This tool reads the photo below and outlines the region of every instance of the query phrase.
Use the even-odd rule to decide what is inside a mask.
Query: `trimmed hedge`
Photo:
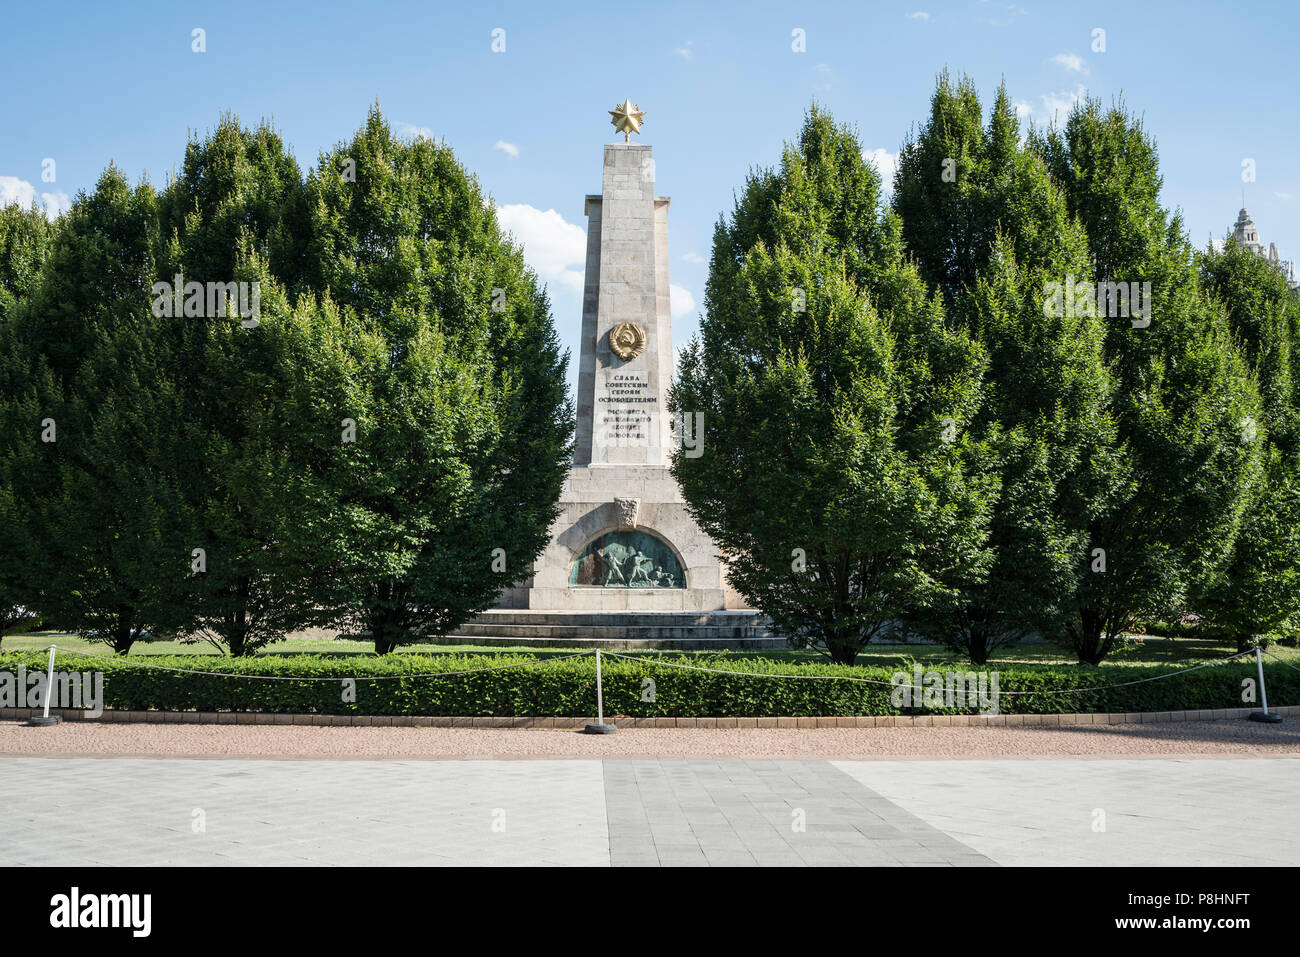
[[[560,660],[538,659],[523,655],[392,655],[381,657],[276,656],[238,659],[196,656],[150,656],[147,664],[219,673],[214,675],[176,673],[149,667],[138,658],[105,660],[61,652],[56,670],[104,672],[104,707],[125,710],[174,710],[381,715],[570,717],[595,714],[595,657]],[[605,656],[603,666],[605,713],[637,717],[822,716],[978,713],[974,708],[894,708],[889,687],[845,681],[801,680],[692,671]],[[998,672],[1000,713],[1140,712],[1242,707],[1242,680],[1257,676],[1252,658],[1127,687],[1067,694],[1005,694],[1108,686],[1180,670],[1173,667],[1045,665],[1004,668],[933,666],[933,671]],[[859,667],[778,662],[771,659],[664,657],[658,660],[762,675],[849,676],[887,682],[896,671],[910,671],[910,665]],[[1300,704],[1300,672],[1275,662],[1264,667],[1271,706]],[[0,671],[44,670],[44,655],[0,654]],[[253,680],[250,674],[295,679],[357,677],[355,684],[355,702],[345,702],[342,681]],[[440,677],[439,673],[525,663],[533,666]],[[645,678],[654,680],[654,701],[642,701]]]

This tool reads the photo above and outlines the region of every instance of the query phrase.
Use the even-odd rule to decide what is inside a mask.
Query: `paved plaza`
[[[902,866],[1296,864],[1300,859],[1300,818],[1295,814],[1300,758],[1057,759],[828,761],[822,760],[277,760],[0,757],[0,865],[532,865],[697,866],[808,865]]]

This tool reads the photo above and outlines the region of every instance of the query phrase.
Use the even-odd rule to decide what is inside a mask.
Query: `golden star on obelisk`
[[[625,133],[625,142],[630,142],[630,132],[639,132],[645,113],[629,100],[625,98],[625,102],[609,112],[612,117],[611,121],[617,131]]]

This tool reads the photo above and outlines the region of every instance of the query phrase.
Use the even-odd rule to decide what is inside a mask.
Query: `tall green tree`
[[[1181,218],[1161,207],[1157,149],[1141,125],[1120,103],[1108,109],[1090,98],[1076,105],[1063,128],[1031,132],[1029,141],[1064,192],[1069,213],[1082,223],[1088,238],[1091,271],[1083,283],[1123,284],[1130,291],[1127,315],[1117,293],[1094,298],[1106,328],[1105,357],[1114,383],[1110,408],[1124,452],[1123,471],[1114,478],[1104,506],[1088,524],[1091,557],[1066,635],[1081,661],[1099,663],[1136,619],[1167,614],[1184,604],[1194,583],[1208,579],[1227,559],[1258,471],[1262,448],[1246,424],[1259,418],[1258,393],[1246,360],[1237,347],[1223,311],[1203,289]]]
[[[27,298],[36,283],[56,228],[36,206],[24,209],[16,203],[0,208],[0,346],[7,346],[6,352],[14,359],[12,351],[18,344],[9,337],[7,330],[8,319]],[[21,588],[0,576],[0,636],[35,624],[33,613],[20,603]]]
[[[163,268],[189,270],[190,277],[203,282],[220,281],[233,275],[239,261],[250,252],[270,263],[279,283],[291,286],[296,281],[305,223],[303,173],[278,132],[265,120],[253,128],[245,127],[234,114],[222,114],[216,127],[204,136],[190,136],[182,165],[161,196],[159,213],[164,237],[181,245],[168,248],[170,257]]]
[[[1207,293],[1217,299],[1226,312],[1228,323],[1258,380],[1261,403],[1261,425],[1266,428],[1268,441],[1290,456],[1300,451],[1300,301],[1289,286],[1286,277],[1275,265],[1255,254],[1229,237],[1221,250],[1207,249],[1197,259]]]
[[[985,355],[975,342],[946,323],[943,307],[904,258],[898,218],[880,210],[880,177],[863,159],[857,137],[814,106],[796,142],[786,147],[779,170],[752,173],[730,216],[716,228],[701,338],[686,349],[670,400],[673,412],[704,424],[704,455],[674,455],[673,470],[693,517],[720,547],[733,585],[782,631],[846,664],[908,609],[951,606],[968,580],[986,574],[990,556],[984,542],[993,484],[969,478],[966,428],[979,409]]]
[[[1050,178],[1040,157],[1021,145],[1019,120],[1004,83],[998,89],[986,124],[983,120],[982,106],[973,81],[964,75],[954,81],[945,70],[938,78],[928,118],[901,148],[892,205],[902,222],[904,242],[915,257],[922,278],[942,292],[949,307],[961,312],[964,298],[990,266],[996,244],[1001,240],[1012,258],[1024,267],[1063,271],[1076,267],[1089,255],[1085,233],[1074,223],[1061,190]]]
[[[1300,630],[1300,367],[1300,304],[1277,267],[1229,239],[1222,251],[1208,250],[1200,257],[1201,274],[1209,291],[1222,303],[1232,329],[1258,379],[1261,396],[1261,419],[1257,428],[1259,440],[1265,443],[1265,463],[1227,564],[1198,590],[1194,606],[1214,624],[1232,631],[1241,651],[1261,635]]]
[[[186,420],[200,451],[201,477],[189,487],[199,495],[192,503],[191,549],[203,549],[190,569],[195,633],[234,656],[248,655],[296,630],[329,624],[334,617],[331,571],[340,534],[338,504],[329,477],[338,465],[343,434],[341,409],[347,408],[349,366],[337,311],[304,297],[294,309],[262,260],[249,248],[233,274],[237,282],[258,284],[261,304],[256,327],[248,328],[239,314],[202,317],[206,332],[195,367],[206,384],[190,395],[196,404],[209,403],[222,419]]]
[[[49,622],[125,651],[145,633],[169,633],[183,623],[186,614],[179,584],[183,567],[176,526],[181,513],[173,429],[181,404],[168,374],[167,338],[149,308],[157,245],[156,196],[147,183],[134,188],[112,167],[103,174],[93,195],[80,195],[58,230],[40,277],[28,299],[5,317],[3,358],[0,362],[2,415],[16,427],[6,431],[0,462],[0,578],[21,592],[23,603]]]
[[[1041,158],[1019,144],[1018,121],[1004,85],[998,91],[987,125],[981,126],[981,105],[972,81],[964,77],[955,82],[944,72],[932,97],[930,118],[902,149],[893,207],[902,219],[904,237],[921,273],[942,292],[946,307],[984,347],[989,357],[985,402],[971,426],[990,451],[979,464],[997,479],[1001,492],[990,517],[990,542],[994,555],[987,578],[976,581],[947,615],[924,614],[908,624],[983,663],[994,649],[1037,632],[1056,635],[1067,620],[1087,552],[1087,525],[1105,493],[1116,460],[1114,425],[1108,415],[1110,380],[1102,356],[1104,329],[1096,316],[1043,309],[1045,287],[1088,272],[1087,238],[1069,213]]]
[[[987,400],[970,429],[989,451],[978,464],[997,481],[1001,492],[990,514],[989,543],[994,553],[987,577],[970,583],[946,614],[924,614],[913,626],[983,664],[996,648],[1036,633],[1056,637],[1070,620],[1089,548],[1087,528],[1109,497],[1109,484],[1122,472],[1122,455],[1108,408],[1111,381],[1102,359],[1102,332],[1090,318],[1043,314],[1042,289],[1057,273],[1045,268],[1032,269],[1015,263],[1008,243],[998,242],[992,259],[963,308],[970,317],[970,331],[989,353],[989,369],[985,382]]]
[[[6,317],[14,307],[26,299],[35,285],[50,248],[57,226],[35,207],[25,209],[14,203],[0,208],[0,322]]]
[[[333,480],[345,527],[345,551],[335,579],[347,593],[340,607],[345,624],[372,637],[378,652],[450,630],[491,604],[501,589],[522,581],[545,545],[571,458],[572,408],[564,389],[564,355],[551,324],[547,297],[523,262],[521,251],[501,234],[493,208],[448,148],[423,139],[408,143],[395,137],[376,106],[353,139],[324,155],[309,177],[307,192],[311,221],[302,273],[303,286],[338,304],[350,350],[355,441],[346,444],[343,465]]]
[[[174,303],[162,302],[177,358],[175,376],[185,400],[185,413],[175,427],[186,440],[181,456],[187,519],[186,557],[193,633],[235,656],[249,655],[293,631],[328,623],[333,615],[330,572],[340,519],[326,476],[339,452],[347,369],[338,314],[305,295],[294,309],[287,288],[296,281],[303,185],[297,164],[268,124],[246,129],[234,116],[224,116],[213,131],[188,143],[184,164],[161,198],[160,217],[166,240],[160,281],[195,291]]]

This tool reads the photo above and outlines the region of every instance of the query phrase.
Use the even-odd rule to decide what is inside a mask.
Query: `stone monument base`
[[[747,609],[742,598],[729,587],[714,544],[693,521],[668,467],[590,465],[573,467],[564,486],[550,544],[534,564],[532,580],[504,592],[496,607],[503,609],[610,612],[655,611],[697,612]],[[608,540],[607,536],[664,546],[662,561],[647,568],[646,575],[658,578],[637,580],[634,557],[623,562],[603,561],[585,553],[593,546]]]
[[[451,634],[439,640],[439,644],[512,645],[535,645],[539,647],[598,647],[610,651],[643,649],[678,650],[715,649],[740,650],[786,648],[785,640],[771,635],[766,622],[758,612],[732,610],[704,612],[568,612],[495,609],[484,613]]]

